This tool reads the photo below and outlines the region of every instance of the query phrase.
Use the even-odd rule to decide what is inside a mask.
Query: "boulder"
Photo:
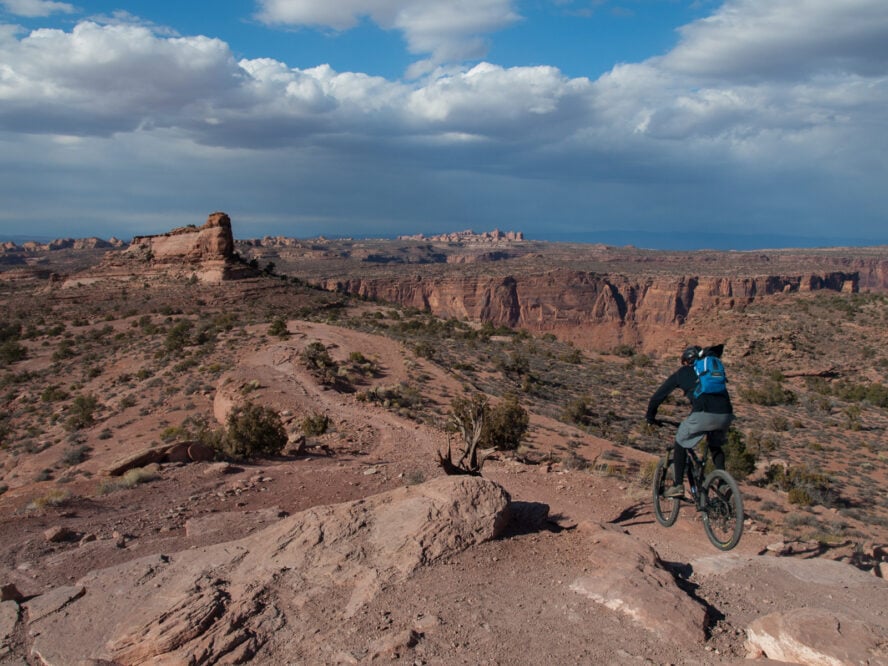
[[[610,609],[625,614],[641,626],[657,634],[663,639],[679,644],[700,643],[705,642],[706,608],[679,588],[672,573],[667,570],[654,550],[642,541],[616,528],[583,522],[580,527],[589,534],[589,571],[571,584],[571,588]]]
[[[243,539],[166,555],[153,555],[87,574],[76,586],[51,591],[28,602],[33,657],[45,664],[93,663],[103,660],[116,663],[240,663],[251,659],[273,635],[285,627],[298,634],[302,615],[323,603],[331,624],[344,622],[385,587],[405,579],[420,566],[430,564],[499,535],[505,526],[509,496],[499,484],[477,477],[441,477],[426,483],[405,487],[360,500],[329,506],[315,507],[283,519]],[[382,652],[396,652],[412,642],[400,639],[377,647]]]
[[[171,446],[163,445],[140,450],[117,460],[107,467],[102,470],[102,474],[109,476],[119,476],[131,469],[143,467],[150,464],[162,462]]]

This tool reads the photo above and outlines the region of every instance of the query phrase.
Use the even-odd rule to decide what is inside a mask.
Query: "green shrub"
[[[321,413],[317,413],[307,416],[303,419],[301,425],[303,433],[307,436],[318,436],[326,433],[329,427],[330,421],[329,417],[325,414]]]
[[[20,322],[0,322],[0,342],[6,342],[12,340],[16,340],[20,338],[22,333],[22,326]]]
[[[8,340],[0,344],[0,366],[4,365],[8,365],[24,359],[27,355],[27,349],[15,340]]]
[[[581,426],[589,424],[588,403],[588,399],[584,397],[576,398],[570,401],[563,410],[562,417],[567,422]]]
[[[323,343],[317,341],[308,344],[301,353],[300,357],[305,367],[318,379],[325,384],[335,384],[340,380],[338,364],[332,358]]]
[[[268,330],[268,334],[283,339],[289,338],[289,333],[286,321],[282,317],[277,317],[272,322]]]
[[[731,428],[728,433],[726,444],[724,448],[725,456],[725,465],[726,469],[736,480],[742,480],[755,470],[756,456],[751,452],[747,450],[743,435],[739,430]]]
[[[274,409],[248,402],[242,406],[236,407],[230,412],[226,422],[226,430],[219,444],[222,453],[236,459],[251,458],[262,455],[278,455],[287,444],[287,436],[279,414]]]
[[[527,411],[522,407],[514,396],[508,396],[498,405],[489,409],[482,431],[481,446],[487,448],[493,447],[499,450],[514,450],[518,448],[527,431],[529,424],[529,417]]]
[[[86,460],[91,449],[88,445],[78,445],[76,446],[69,446],[63,453],[60,464],[64,466],[69,467],[79,464]]]
[[[99,405],[97,398],[93,395],[89,394],[79,394],[74,399],[67,411],[68,415],[65,425],[68,430],[78,430],[87,428],[93,425],[95,421],[94,415]]]
[[[41,395],[42,402],[55,402],[65,400],[69,397],[69,394],[57,385],[51,385],[44,389]]]
[[[168,331],[164,343],[165,350],[169,353],[176,353],[191,343],[191,332],[193,328],[193,323],[189,320],[182,320],[174,324]]]
[[[809,506],[815,503],[815,502],[808,490],[808,489],[800,487],[793,487],[788,492],[788,500],[790,504],[805,506]]]
[[[829,505],[834,495],[831,479],[824,473],[804,467],[796,466],[785,467],[781,465],[772,465],[766,472],[765,480],[768,485],[788,493],[790,503],[806,506],[813,504]]]
[[[796,403],[796,396],[794,392],[784,388],[780,382],[772,379],[768,379],[755,386],[741,389],[740,394],[743,398],[752,404],[765,406],[790,405]]]

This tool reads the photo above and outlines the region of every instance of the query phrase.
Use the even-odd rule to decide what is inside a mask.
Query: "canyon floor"
[[[577,350],[556,341],[494,331],[477,337],[480,325],[442,331],[431,316],[311,290],[271,276],[224,285],[183,284],[157,277],[144,281],[54,285],[43,279],[4,279],[2,296],[9,313],[24,324],[26,356],[4,367],[3,493],[0,497],[0,581],[22,596],[2,604],[3,663],[330,663],[489,664],[585,663],[720,664],[808,653],[803,663],[888,663],[888,587],[882,578],[888,533],[885,487],[885,409],[830,392],[803,376],[781,380],[799,397],[790,404],[764,405],[736,394],[738,423],[749,446],[757,442],[759,467],[742,484],[749,519],[739,546],[720,554],[707,540],[698,516],[688,506],[668,530],[654,520],[647,476],[670,431],[645,429],[642,417],[648,395],[673,367],[671,348],[660,357]],[[205,577],[229,575],[236,565],[201,565],[244,543],[257,552],[284,522],[319,507],[364,502],[410,506],[414,493],[448,497],[436,455],[459,442],[443,428],[451,401],[468,390],[482,390],[495,399],[527,382],[528,373],[536,378],[522,397],[531,415],[527,440],[517,452],[497,452],[484,463],[482,477],[503,487],[512,500],[511,521],[495,538],[418,557],[422,562],[373,569],[374,586],[354,605],[353,557],[300,575],[301,590],[284,569],[262,581],[257,625],[244,618],[197,651],[195,631],[143,635],[122,597],[143,593],[134,572],[171,562],[169,588],[198,589]],[[797,355],[809,378],[825,367],[848,379],[856,355],[824,356],[830,348],[878,348],[884,332],[885,299],[812,294],[760,303],[724,316],[725,336],[739,352],[730,359],[737,387],[762,381],[761,365],[775,353]],[[293,443],[282,456],[245,461],[163,462],[145,465],[138,483],[107,474],[128,456],[174,443],[203,421],[211,425],[233,402],[249,399],[280,411]],[[806,462],[831,478],[820,503],[790,503],[788,493],[763,480],[771,462],[791,467]],[[304,348],[319,341],[343,369],[357,356],[374,361],[373,374],[353,374],[346,387],[320,383],[301,362]],[[98,402],[86,423],[71,422],[76,396],[94,396]],[[258,580],[243,572],[222,606],[230,610]],[[565,408],[581,396],[588,399],[581,422],[564,420]],[[324,434],[301,433],[304,417],[326,415]],[[859,310],[851,327],[842,323],[849,314],[834,298],[845,298]],[[683,408],[677,400],[664,405],[664,416],[680,419]],[[510,366],[518,354],[528,361],[523,377]],[[286,321],[286,336],[269,333],[275,318]],[[367,543],[357,548],[366,558],[386,545]],[[885,378],[877,353],[872,381]],[[786,647],[801,636],[809,652]],[[792,325],[779,323],[790,309],[798,314]]]

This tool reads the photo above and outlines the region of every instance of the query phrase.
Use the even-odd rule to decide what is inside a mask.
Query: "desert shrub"
[[[77,353],[71,340],[65,338],[60,341],[56,349],[53,353],[51,358],[54,362],[58,362],[76,356]]]
[[[527,431],[529,424],[529,417],[527,411],[522,407],[514,396],[507,396],[502,402],[489,410],[482,431],[481,446],[487,448],[493,447],[499,450],[514,450],[518,448]]]
[[[795,512],[787,515],[784,520],[785,525],[790,528],[811,527],[819,527],[819,522],[816,516],[809,514],[799,512]]]
[[[765,481],[768,485],[788,493],[789,503],[805,506],[814,504],[829,505],[833,493],[831,480],[826,474],[806,467],[796,466],[785,467],[781,465],[772,465],[766,472]]]
[[[168,329],[164,342],[164,349],[169,353],[176,353],[191,343],[191,332],[194,325],[190,320],[185,319],[179,321]]]
[[[159,436],[161,440],[166,443],[172,442],[187,438],[188,434],[186,427],[182,426],[166,426],[161,432]]]
[[[628,367],[633,368],[637,368],[641,369],[650,367],[654,364],[650,357],[644,354],[637,354],[632,356],[628,365]]]
[[[339,379],[339,368],[337,363],[333,360],[324,344],[318,341],[307,344],[301,353],[300,357],[305,367],[318,379],[325,384],[335,384]]]
[[[238,459],[255,457],[261,455],[277,455],[282,451],[288,440],[279,413],[268,407],[248,402],[243,405],[235,408],[230,412],[226,422],[226,430],[219,444],[222,454]]]
[[[747,449],[755,455],[759,455],[776,451],[780,446],[780,441],[779,436],[772,434],[766,434],[756,430],[748,432],[747,441]]]
[[[742,480],[755,470],[756,456],[752,452],[748,451],[745,443],[743,434],[735,428],[731,428],[728,433],[726,445],[723,447],[725,454],[725,466],[727,471],[737,480]]]
[[[5,342],[18,339],[21,337],[22,329],[22,324],[19,322],[0,322],[0,342]]]
[[[93,394],[80,394],[76,396],[67,410],[68,416],[65,423],[65,427],[69,430],[78,430],[90,427],[95,423],[95,413],[99,405],[98,400]]]
[[[318,436],[326,433],[329,427],[330,421],[329,417],[323,413],[316,413],[307,416],[302,420],[301,425],[303,433],[307,436]]]
[[[575,347],[571,347],[559,356],[559,360],[567,364],[578,365],[583,362],[583,355],[581,351]]]
[[[97,492],[102,495],[125,489],[131,489],[141,484],[150,482],[159,478],[159,470],[156,464],[144,467],[128,469],[121,477],[103,480],[98,487]]]
[[[654,476],[659,460],[659,459],[654,458],[648,460],[639,467],[638,480],[639,484],[646,488],[650,487],[652,485]]]
[[[50,506],[59,506],[63,505],[71,499],[71,494],[68,490],[55,488],[50,490],[44,495],[35,499],[28,504],[26,508],[29,510],[41,510]]]
[[[373,359],[368,359],[364,354],[359,351],[354,351],[349,354],[348,360],[349,366],[349,371],[366,376],[374,376],[379,374],[379,365],[377,361]]]
[[[290,334],[288,330],[286,321],[282,317],[277,317],[272,322],[268,330],[268,334],[274,336],[284,339],[288,338]]]
[[[846,426],[849,430],[856,431],[861,430],[862,426],[861,416],[862,412],[860,406],[856,404],[853,404],[846,407],[843,411],[846,418]]]
[[[850,402],[867,402],[877,407],[883,408],[888,407],[888,387],[878,382],[862,384],[857,384],[846,381],[841,381],[836,384],[833,389],[833,394],[840,399]]]
[[[415,388],[405,383],[388,386],[378,386],[361,393],[357,396],[358,400],[372,402],[382,404],[384,407],[398,409],[412,409],[421,407],[423,402],[421,393]]]
[[[814,499],[807,488],[799,487],[791,487],[788,492],[788,503],[803,506],[809,506],[815,503]]]
[[[158,469],[154,466],[146,466],[148,467],[134,468],[128,470],[121,476],[122,486],[128,488],[157,479],[159,475]]]
[[[796,403],[796,396],[794,392],[789,389],[785,389],[780,382],[769,378],[759,383],[758,385],[741,389],[740,394],[743,398],[752,404],[765,406],[790,405]]]
[[[27,349],[16,340],[12,339],[0,343],[0,366],[11,364],[24,359],[27,355]]]
[[[412,345],[412,350],[417,357],[432,360],[435,358],[435,346],[431,343],[424,340],[420,340]]]
[[[65,449],[60,460],[60,464],[64,466],[69,467],[79,464],[86,460],[91,449],[88,445],[78,445],[76,446],[70,446]]]
[[[588,407],[588,399],[584,397],[572,399],[565,407],[562,414],[562,418],[568,422],[577,425],[588,425],[589,421]]]
[[[415,485],[423,483],[425,480],[425,475],[423,471],[419,469],[416,469],[406,473],[404,476],[405,483],[408,485]]]
[[[588,459],[572,450],[570,450],[560,455],[560,462],[563,469],[570,471],[583,471],[589,468],[590,464]]]
[[[527,376],[530,371],[530,361],[526,355],[517,351],[513,351],[504,358],[498,360],[496,364],[497,369],[501,371],[505,377],[518,379]]]
[[[122,398],[119,403],[118,407],[121,411],[136,405],[136,399],[134,395],[129,395]]]
[[[41,400],[48,403],[60,401],[68,399],[69,394],[58,385],[50,385],[43,390],[41,394]]]

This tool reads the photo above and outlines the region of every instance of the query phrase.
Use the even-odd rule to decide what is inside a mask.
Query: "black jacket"
[[[732,414],[733,410],[729,394],[726,392],[718,394],[702,394],[695,399],[693,395],[697,382],[697,375],[692,366],[681,366],[678,370],[667,378],[650,399],[645,419],[649,422],[654,421],[658,409],[660,405],[672,391],[680,388],[691,403],[691,412],[704,412],[720,414]]]

